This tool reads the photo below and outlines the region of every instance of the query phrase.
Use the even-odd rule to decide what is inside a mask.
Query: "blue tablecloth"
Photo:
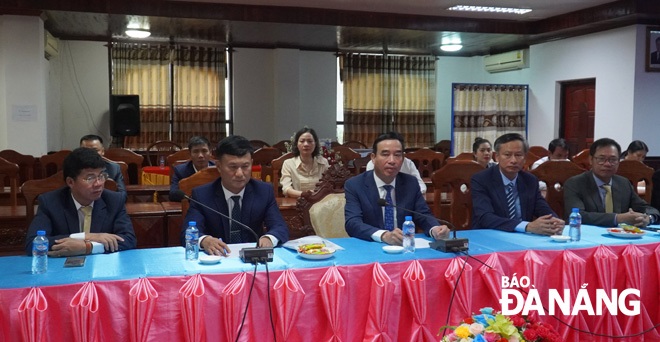
[[[80,283],[91,280],[98,281],[133,279],[144,277],[178,276],[202,273],[233,273],[254,270],[252,265],[243,263],[237,258],[224,258],[220,264],[206,265],[184,260],[184,249],[179,247],[131,250],[117,253],[87,256],[85,267],[63,268],[65,258],[49,258],[49,268],[47,273],[39,275],[31,275],[31,257],[23,256],[0,257],[0,268],[2,275],[0,288],[19,288]],[[660,234],[655,232],[647,232],[644,237],[637,239],[625,239],[614,237],[608,234],[605,228],[592,226],[582,226],[582,241],[561,243],[552,241],[549,237],[530,234],[512,233],[493,230],[474,230],[458,232],[458,237],[468,237],[470,242],[469,253],[476,256],[497,252],[528,250],[559,250],[594,247],[600,245],[642,244],[660,242]],[[383,252],[381,243],[369,242],[353,238],[331,239],[345,249],[336,252],[334,256],[325,260],[306,260],[299,257],[294,251],[283,248],[276,248],[273,262],[267,266],[272,270],[281,270],[291,268],[310,268],[343,265],[367,264],[377,261],[381,263],[395,262],[416,259],[453,258],[455,254],[420,248],[414,253],[400,254],[388,254]],[[259,265],[259,271],[265,270],[265,266]]]

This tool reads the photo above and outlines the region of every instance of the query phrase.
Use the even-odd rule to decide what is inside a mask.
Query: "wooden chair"
[[[29,180],[22,184],[21,189],[22,194],[25,199],[26,207],[26,225],[29,226],[35,214],[34,205],[35,205],[35,201],[40,194],[60,188],[66,184],[63,177],[63,173],[61,170],[46,178],[41,179]]]
[[[648,203],[651,203],[653,189],[654,185],[652,181],[654,169],[639,161],[633,160],[622,160],[619,165],[617,172],[617,174],[626,178],[630,181],[637,194]],[[640,182],[642,186],[640,187]]]
[[[429,177],[437,170],[441,169],[444,163],[445,157],[443,153],[434,151],[429,148],[422,148],[412,152],[405,153],[405,157],[413,161],[419,171],[422,178]]]
[[[110,148],[105,151],[104,156],[105,157],[113,161],[121,161],[127,164],[130,178],[125,178],[126,184],[139,184],[142,177],[142,168],[144,160],[144,157],[134,152],[127,149],[119,148]]]
[[[158,141],[149,145],[146,151],[146,155],[149,166],[153,166],[154,164],[159,165],[161,157],[165,161],[166,157],[182,149],[180,145],[172,141],[166,141]]]
[[[371,162],[371,155],[369,155],[362,157],[358,158],[353,161],[354,173],[356,175],[366,171],[366,167],[369,162],[370,160]]]
[[[124,183],[127,184],[128,182],[129,177],[128,166],[125,162],[121,161],[117,161],[111,160],[107,158],[106,159],[104,155],[103,159],[110,162],[116,163],[120,168],[120,170],[124,179]],[[116,187],[116,182],[115,185]]]
[[[434,199],[434,212],[436,216],[444,218],[454,224],[457,230],[471,229],[472,211],[473,206],[472,203],[470,181],[472,175],[485,169],[475,161],[467,160],[456,160],[435,171],[431,178],[434,189],[433,193]],[[443,189],[450,189],[449,193],[443,191]],[[443,200],[443,194],[449,198]]]
[[[337,146],[333,146],[332,149],[335,156],[338,160],[337,161],[348,167],[351,162],[352,161],[361,157],[361,155],[349,147],[341,145]]]
[[[252,147],[255,151],[264,147],[270,147],[270,145],[264,141],[260,140],[251,140],[249,141]]]
[[[441,140],[433,146],[434,150],[442,153],[446,156],[449,156],[451,151],[451,141],[449,140]]]
[[[526,170],[530,170],[532,165],[538,160],[541,158],[533,153],[529,152],[528,152],[525,158],[525,161],[523,169]]]
[[[291,144],[290,140],[282,140],[273,145],[271,146],[278,149],[284,154],[288,152],[289,152],[286,145]]]
[[[459,160],[475,161],[474,160],[474,154],[470,152],[464,152],[452,157],[446,158],[445,163],[446,164]]]
[[[190,160],[190,153],[187,147],[171,154],[167,156],[166,157],[166,164],[170,166],[171,166],[176,162],[184,160]]]
[[[363,143],[359,141],[352,140],[343,143],[342,146],[344,146],[348,147],[352,149],[367,149],[368,147]]]
[[[281,150],[273,147],[264,147],[259,149],[252,154],[253,165],[259,165],[261,168],[261,180],[268,182],[272,182],[273,176],[273,171],[272,162],[276,159],[282,156]]]
[[[591,167],[591,159],[589,151],[589,149],[584,149],[572,157],[572,162],[576,164],[580,167],[585,170],[589,170]]]
[[[13,150],[8,149],[0,151],[0,158],[3,158],[10,162],[17,164],[19,167],[19,175],[18,184],[21,184],[26,181],[34,178],[34,167],[37,159],[30,155],[24,155],[18,152]]]
[[[528,151],[541,158],[545,157],[549,155],[549,152],[545,147],[541,146],[531,146]]]
[[[334,164],[324,172],[314,191],[305,191],[297,202],[296,207],[302,219],[303,224],[301,229],[305,236],[313,234],[326,238],[330,238],[349,237],[345,229],[344,208],[346,203],[344,193],[344,182],[353,175],[345,165]]]
[[[202,185],[212,182],[219,178],[220,174],[216,167],[208,167],[196,173],[189,177],[182,179],[179,183],[179,189],[187,195],[191,197],[193,188]],[[184,199],[182,202],[182,217],[185,218],[189,205],[188,200]]]
[[[14,207],[18,205],[17,198],[18,188],[19,174],[20,170],[19,165],[8,161],[5,159],[0,157],[0,180],[3,180],[0,183],[0,192],[4,192],[5,188],[4,184],[9,184],[9,204]],[[7,179],[7,182],[4,180]]]
[[[288,159],[293,158],[293,153],[289,152],[273,160],[271,165],[272,169],[272,175],[271,181],[273,184],[274,192],[277,197],[284,197],[281,190],[280,185],[281,172],[284,161]],[[262,178],[263,176],[263,168],[262,170]]]
[[[63,160],[72,152],[69,150],[61,150],[54,153],[41,156],[39,159],[41,178],[46,178],[62,170]]]
[[[545,182],[547,186],[546,200],[555,213],[562,219],[566,219],[564,208],[564,200],[563,185],[567,179],[585,172],[585,170],[581,168],[573,162],[565,160],[555,160],[542,163],[539,167],[531,171],[539,180]]]

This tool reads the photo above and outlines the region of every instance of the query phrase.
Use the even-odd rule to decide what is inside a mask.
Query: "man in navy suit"
[[[110,179],[112,179],[116,182],[117,186],[117,192],[119,192],[123,195],[126,201],[127,195],[124,179],[119,165],[113,162],[108,159],[104,158],[105,166],[105,171],[108,175]],[[104,149],[103,140],[100,136],[91,134],[83,136],[80,140],[80,147],[84,147],[91,148],[97,151],[98,155],[104,156]]]
[[[210,166],[215,166],[215,163],[210,160],[211,156],[210,143],[205,137],[199,136],[194,136],[189,141],[188,148],[190,155],[190,160],[188,162],[175,166],[174,168],[170,186],[170,194],[174,194],[175,191],[179,190],[179,184],[180,180],[191,176],[197,172],[202,170]],[[173,200],[172,195],[169,200]]]
[[[522,170],[528,150],[528,145],[522,135],[515,133],[510,133],[501,136],[496,140],[494,145],[498,166],[489,168],[479,172],[472,176],[471,183],[471,189],[473,205],[473,217],[472,224],[473,228],[489,228],[513,232],[525,232],[546,235],[561,234],[565,222],[557,217],[539,191],[538,180],[535,176]]]
[[[259,235],[258,246],[263,247],[273,247],[288,240],[288,228],[280,212],[276,202],[272,185],[261,181],[251,179],[252,155],[252,148],[250,143],[246,138],[239,136],[229,136],[221,141],[218,145],[215,152],[217,162],[216,166],[220,174],[220,178],[214,182],[194,188],[192,198],[252,228]],[[200,234],[199,246],[209,254],[216,255],[226,255],[230,250],[227,244],[232,243],[255,242],[253,235],[244,228],[192,201],[186,216],[181,234],[182,243],[185,243],[185,231],[189,221],[196,221]]]
[[[93,148],[77,148],[66,157],[63,163],[63,174],[67,186],[38,196],[38,210],[29,227],[26,240],[26,251],[29,256],[32,252],[32,242],[38,230],[44,230],[49,241],[49,256],[67,256],[113,252],[136,248],[136,239],[131,221],[126,211],[124,197],[119,193],[104,189],[104,183],[108,176],[105,172],[105,161]],[[91,211],[91,217],[85,226],[85,210]]]
[[[418,183],[415,177],[400,172],[403,161],[404,142],[402,137],[397,133],[391,132],[380,136],[374,141],[371,159],[374,165],[374,169],[363,173],[348,180],[345,184],[345,229],[350,236],[370,241],[384,242],[390,245],[402,245],[403,237],[402,231],[399,227],[404,221],[404,216],[412,216],[417,227],[421,227],[426,234],[438,239],[447,237],[449,233],[448,227],[444,225],[440,226],[438,221],[432,218],[432,214],[422,194]],[[381,198],[398,207],[409,209],[427,215],[420,215],[390,207],[380,206],[378,202]]]

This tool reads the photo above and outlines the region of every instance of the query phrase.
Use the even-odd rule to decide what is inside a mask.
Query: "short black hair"
[[[219,160],[223,155],[227,154],[239,157],[241,157],[247,154],[253,155],[254,150],[250,142],[245,137],[236,135],[230,135],[220,141],[217,146],[215,151],[215,155]]]
[[[508,143],[514,141],[519,141],[523,142],[523,145],[524,153],[528,152],[529,148],[528,144],[526,140],[521,134],[517,133],[509,133],[501,136],[496,139],[494,144],[494,148],[495,152],[499,153],[500,145]]]
[[[310,133],[314,140],[315,144],[315,148],[312,153],[312,157],[317,157],[320,153],[320,142],[316,132],[313,128],[304,127],[295,133],[294,138],[292,142],[292,151],[295,156],[299,156],[300,152],[297,146],[298,141],[301,135],[306,133]]]
[[[63,174],[65,182],[68,177],[75,179],[80,174],[83,169],[103,169],[106,167],[105,162],[95,149],[83,147],[79,147],[74,150],[67,156],[65,158],[63,162]]]
[[[188,146],[188,150],[192,150],[193,147],[201,145],[208,145],[206,146],[210,148],[210,143],[208,139],[202,136],[193,136],[189,141]]]
[[[90,134],[83,136],[80,140],[79,144],[83,144],[83,141],[91,141],[98,140],[101,144],[102,145],[104,144],[103,140],[100,136],[92,134]]]
[[[558,146],[559,147],[565,150],[568,150],[568,146],[566,141],[562,138],[556,138],[558,139],[554,139],[548,144],[548,149],[550,153],[554,153],[554,152]]]
[[[489,145],[491,144],[489,140],[480,137],[476,137],[474,142],[472,146],[473,153],[476,154],[478,150],[480,145],[484,143],[488,143]]]
[[[382,134],[376,138],[373,144],[372,148],[372,152],[377,155],[377,144],[385,140],[397,140],[401,143],[402,149],[403,150],[405,150],[405,147],[403,138],[399,133],[392,131]]]
[[[609,138],[602,138],[593,142],[590,147],[590,156],[594,156],[597,149],[603,147],[611,146],[615,146],[618,152],[619,156],[621,155],[621,148],[619,144],[614,140]]]

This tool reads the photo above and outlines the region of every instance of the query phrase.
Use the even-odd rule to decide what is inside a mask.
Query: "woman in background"
[[[283,164],[281,173],[282,175],[280,182],[285,196],[296,198],[300,197],[303,192],[309,190],[313,190],[320,179],[324,171],[328,169],[329,163],[320,153],[321,148],[317,134],[313,129],[305,127],[297,132],[294,137],[294,145],[292,151],[294,154],[294,158],[287,159]]]
[[[643,162],[649,150],[647,145],[643,141],[639,140],[635,140],[630,143],[626,151],[621,156],[623,160],[635,160]]]
[[[475,161],[486,168],[487,168],[495,164],[492,160],[492,147],[490,142],[486,139],[480,137],[476,137],[472,147]]]

